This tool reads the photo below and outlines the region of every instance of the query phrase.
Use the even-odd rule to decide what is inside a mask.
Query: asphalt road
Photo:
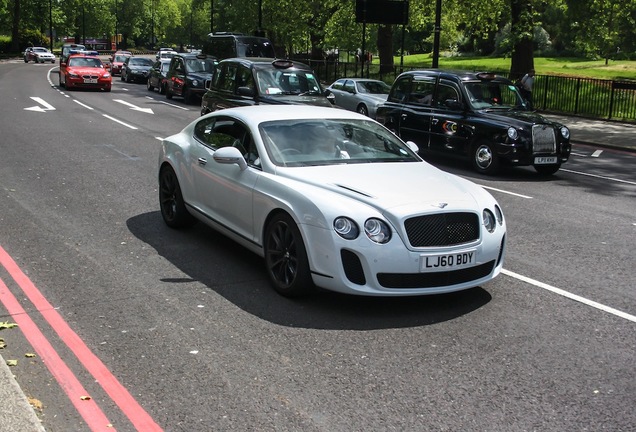
[[[484,185],[500,201],[508,221],[508,250],[504,273],[485,286],[450,295],[394,299],[352,297],[323,292],[302,300],[282,299],[269,287],[262,260],[201,225],[183,232],[166,228],[158,211],[156,171],[159,141],[198,117],[198,108],[147,91],[144,85],[115,81],[112,93],[60,91],[52,65],[0,63],[0,295],[0,322],[22,320],[19,328],[0,330],[7,345],[1,352],[4,359],[19,359],[11,369],[48,431],[356,431],[636,431],[636,285],[636,175],[635,154],[576,145],[570,163],[547,181],[528,168],[511,169],[494,178],[481,176],[448,161],[432,160],[434,164]],[[12,294],[23,311],[12,315],[16,305],[6,300]]]

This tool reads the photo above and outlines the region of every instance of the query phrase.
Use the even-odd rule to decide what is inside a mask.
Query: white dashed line
[[[636,316],[626,313],[610,307],[563,290],[516,273],[503,269],[502,273],[508,276],[538,287],[552,292],[565,297],[584,304],[609,313],[633,322],[636,322]]]

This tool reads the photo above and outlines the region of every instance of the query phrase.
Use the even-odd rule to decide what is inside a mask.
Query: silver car
[[[326,94],[332,94],[335,98],[335,105],[348,110],[357,112],[375,119],[377,107],[387,100],[390,88],[385,82],[379,80],[360,78],[343,78],[336,81],[326,89]]]

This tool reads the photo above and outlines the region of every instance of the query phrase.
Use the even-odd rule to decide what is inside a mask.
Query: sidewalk
[[[576,143],[629,151],[636,152],[636,124],[624,123],[609,121],[597,120],[560,115],[544,114],[545,118],[549,118],[561,123],[569,128],[571,133],[571,143]]]
[[[27,398],[20,388],[4,358],[0,354],[0,432],[44,432],[45,430],[41,424],[34,410],[29,404]]]

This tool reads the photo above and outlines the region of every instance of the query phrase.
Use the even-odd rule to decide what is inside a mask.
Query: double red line
[[[89,349],[81,338],[76,334],[4,249],[0,245],[0,263],[15,281],[35,307],[82,364],[139,432],[159,432],[163,430],[138,403],[95,354]],[[0,300],[43,362],[65,392],[88,426],[91,431],[116,431],[115,427],[110,422],[93,398],[85,398],[88,394],[80,382],[8,288],[0,278]]]

